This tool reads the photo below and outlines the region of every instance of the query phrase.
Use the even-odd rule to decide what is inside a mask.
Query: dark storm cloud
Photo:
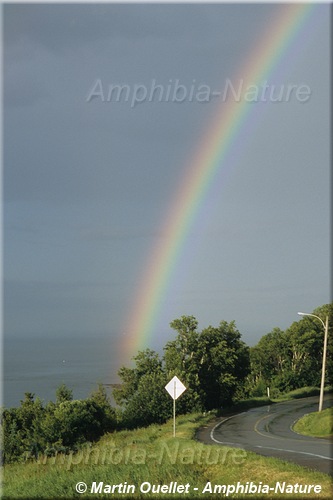
[[[274,9],[262,7],[256,14],[250,6],[242,6],[243,15],[247,12],[245,17],[239,15],[240,11],[237,5],[232,7],[215,5],[149,5],[83,5],[33,5],[4,5],[4,12],[6,20],[4,32],[4,39],[7,46],[21,42],[30,42],[44,46],[51,50],[62,50],[63,47],[80,44],[89,44],[97,39],[119,38],[128,40],[142,38],[164,39],[169,43],[175,37],[183,39],[190,38],[192,43],[198,41],[199,46],[206,40],[213,40],[219,30],[231,41],[235,31],[233,22],[246,27],[253,18],[263,22],[270,16],[274,15]],[[224,15],[216,16],[223,9]],[[207,25],[212,29],[207,31]]]
[[[170,5],[96,5],[40,5],[6,4],[4,8],[4,162],[6,308],[9,312],[7,325],[11,333],[20,329],[29,315],[29,332],[35,329],[47,335],[51,324],[56,323],[63,332],[111,325],[121,329],[143,270],[156,243],[161,241],[164,221],[186,169],[191,170],[193,156],[206,133],[219,104],[217,100],[206,103],[144,103],[133,108],[126,102],[101,102],[100,98],[87,102],[86,97],[97,78],[106,88],[110,84],[165,84],[176,79],[189,86],[194,80],[217,89],[248,61],[249,54],[269,22],[275,19],[281,5]],[[328,148],[327,116],[328,74],[327,25],[321,21],[323,29],[306,33],[307,49],[286,70],[286,78],[311,85],[313,92],[310,102],[302,107],[291,104],[271,106],[238,160],[230,171],[230,181],[217,180],[202,211],[202,221],[194,228],[177,271],[182,274],[190,254],[194,260],[185,282],[175,294],[178,302],[169,314],[184,313],[183,306],[209,323],[226,313],[226,319],[238,319],[238,305],[244,298],[242,324],[271,325],[284,313],[295,308],[302,276],[314,257],[323,264],[317,273],[325,284],[327,253],[323,241],[327,241],[325,221]],[[287,301],[277,308],[269,287],[290,290]],[[262,290],[267,291],[267,311],[262,313]],[[306,283],[308,302],[313,299],[310,277]],[[165,317],[166,328],[172,317]]]

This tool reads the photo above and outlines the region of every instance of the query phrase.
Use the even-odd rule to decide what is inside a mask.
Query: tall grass
[[[37,461],[20,464],[9,464],[4,467],[3,499],[26,498],[70,498],[80,496],[75,490],[75,484],[84,481],[87,485],[87,493],[82,498],[96,498],[96,494],[89,495],[93,483],[108,485],[135,485],[135,493],[99,493],[98,498],[155,498],[159,496],[170,498],[163,494],[147,494],[140,492],[140,485],[146,481],[156,485],[189,484],[191,488],[188,498],[207,496],[201,492],[207,483],[229,485],[250,482],[267,484],[273,487],[277,481],[285,481],[289,484],[320,484],[322,488],[321,498],[331,498],[332,482],[330,477],[281,460],[263,457],[243,450],[221,446],[201,444],[193,439],[198,426],[207,425],[210,417],[197,414],[178,417],[176,423],[176,438],[173,438],[172,420],[163,425],[152,425],[148,428],[117,432],[103,436],[101,440],[76,454],[62,455],[51,457],[40,456]],[[186,495],[171,494],[172,498]],[[208,498],[217,498],[213,495],[209,494]],[[261,498],[270,498],[267,494]]]

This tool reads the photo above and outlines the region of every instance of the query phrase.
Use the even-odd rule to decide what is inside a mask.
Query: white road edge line
[[[223,444],[223,442],[218,440],[214,438],[214,434],[215,430],[225,422],[236,416],[241,415],[246,413],[245,411],[238,414],[234,415],[233,415],[229,417],[222,420],[216,424],[213,428],[210,433],[210,438],[215,442],[219,444]]]
[[[258,445],[255,445],[256,448],[272,450],[279,451],[287,452],[297,454],[309,455],[315,457],[327,460],[329,460],[333,461],[333,458],[315,454],[307,452],[301,452],[292,450],[275,448],[271,447],[266,447]],[[235,446],[239,448],[243,446],[242,445],[238,443],[233,443],[220,441],[215,438],[214,435],[214,431],[225,422],[229,420],[235,416],[240,415],[245,413],[247,412],[242,412],[242,413],[229,417],[217,423],[213,428],[210,433],[210,438],[215,442],[219,444],[230,445],[231,445]]]
[[[285,449],[274,448],[270,447],[266,447],[258,445],[254,446],[257,448],[273,450],[278,451],[288,452],[296,454],[310,455],[311,456],[317,457],[319,458],[333,461],[333,458],[320,455],[307,452],[303,452]]]

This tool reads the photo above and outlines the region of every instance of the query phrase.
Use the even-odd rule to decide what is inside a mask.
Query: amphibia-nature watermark
[[[245,450],[235,448],[215,447],[197,443],[194,445],[176,443],[161,442],[160,446],[152,453],[150,449],[143,446],[131,445],[123,447],[119,447],[114,443],[99,447],[87,446],[76,452],[72,452],[65,454],[57,452],[51,456],[44,454],[39,454],[37,458],[37,464],[42,465],[50,464],[53,465],[60,465],[69,470],[79,464],[92,465],[110,465],[129,464],[138,465],[150,463],[165,464],[189,464],[223,465],[227,463],[240,464],[246,460],[247,454]]]
[[[308,102],[312,94],[311,88],[306,84],[297,84],[293,83],[283,84],[271,84],[266,80],[258,84],[247,84],[244,79],[239,79],[236,83],[226,78],[222,90],[214,90],[207,84],[198,83],[194,79],[190,85],[182,84],[179,79],[169,80],[167,84],[161,84],[154,79],[148,84],[103,84],[102,79],[96,79],[89,90],[85,101],[89,103],[97,99],[104,103],[116,103],[123,102],[128,103],[132,109],[140,104],[153,102],[164,103],[177,103],[190,102],[207,103],[215,99],[221,100],[222,102],[233,101],[239,103],[243,102],[250,103],[278,103],[295,101],[301,103]]]

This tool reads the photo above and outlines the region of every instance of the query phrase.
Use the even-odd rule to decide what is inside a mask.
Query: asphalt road
[[[212,426],[199,430],[198,439],[206,443],[215,443],[249,450],[264,456],[270,456],[293,462],[328,474],[333,475],[333,464],[332,441],[327,439],[302,436],[294,432],[291,428],[295,421],[307,413],[318,410],[318,396],[314,397],[295,400],[252,409],[232,416],[223,418]],[[324,408],[332,405],[332,395],[325,395]]]

